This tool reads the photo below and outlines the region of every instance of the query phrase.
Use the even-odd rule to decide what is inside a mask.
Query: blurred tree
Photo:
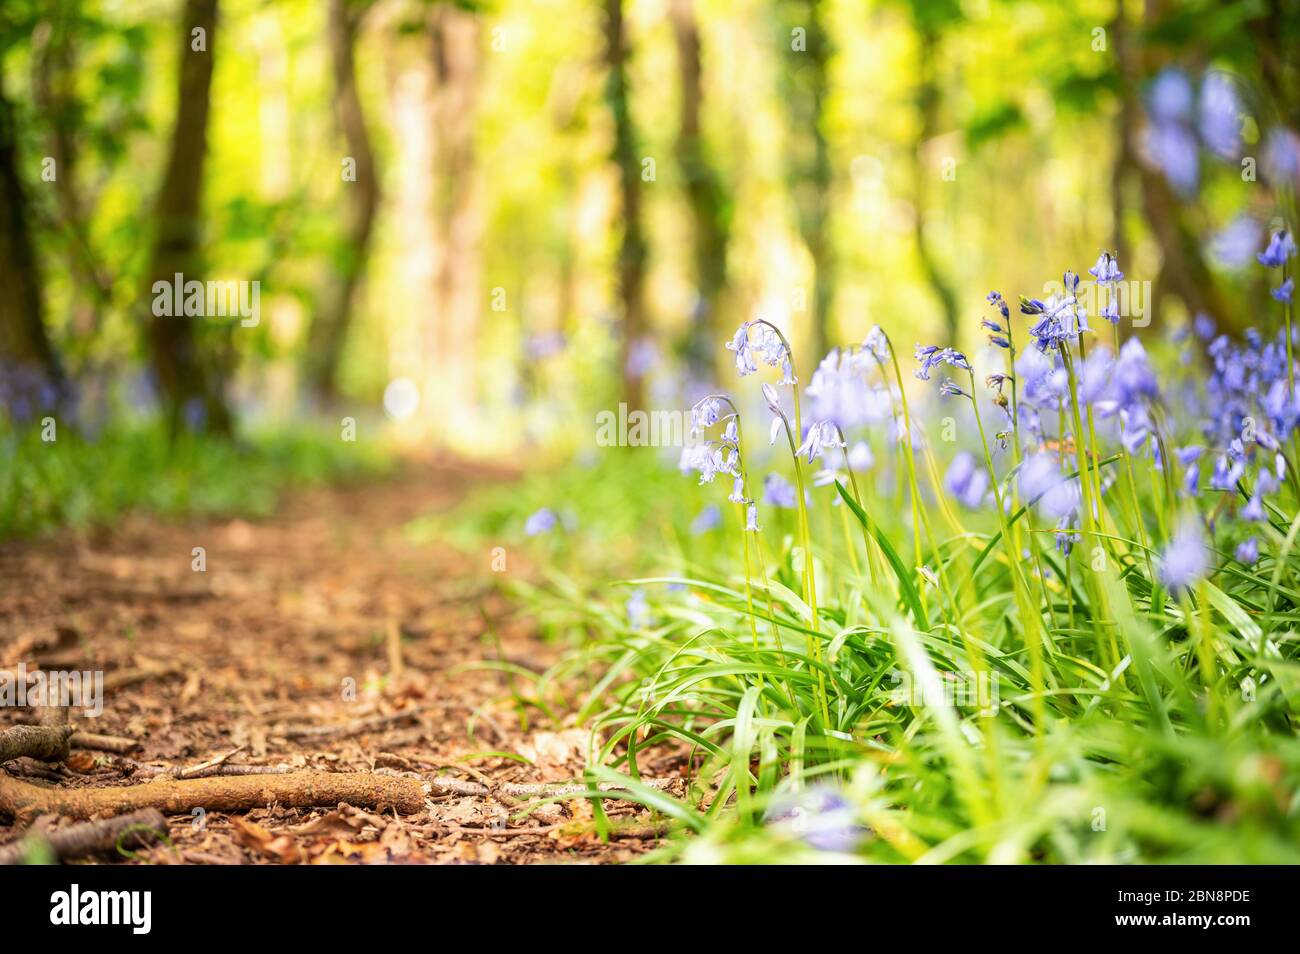
[[[719,336],[719,306],[727,281],[727,256],[732,210],[728,195],[717,171],[711,163],[701,130],[701,115],[704,97],[699,27],[694,12],[694,0],[671,0],[670,12],[676,43],[681,87],[679,132],[676,144],[677,160],[681,170],[693,224],[693,251],[697,298],[684,349],[688,367],[698,379],[711,378],[717,358],[716,340]]]
[[[3,84],[3,62],[0,58],[0,358],[11,364],[38,372],[50,383],[63,383],[62,369],[45,328],[41,269],[32,234],[28,200],[20,173],[17,126],[14,107],[6,95]]]
[[[75,91],[79,41],[91,25],[85,16],[82,0],[52,0],[33,35],[33,88],[35,103],[48,124],[48,149],[58,174],[53,182],[58,226],[66,237],[70,269],[76,286],[72,324],[77,350],[87,353],[101,325],[105,309],[111,305],[111,281],[99,261],[90,237],[90,215],[79,185],[80,156],[77,143],[86,125],[86,115]]]
[[[621,359],[622,397],[633,410],[644,406],[643,370],[638,352],[646,329],[644,286],[648,247],[643,233],[640,187],[641,166],[638,160],[635,128],[630,112],[627,66],[629,55],[622,0],[604,0],[605,12],[604,23],[606,78],[605,99],[613,120],[614,136],[611,157],[619,170],[622,232],[617,268],[617,283],[621,300]]]
[[[172,282],[174,275],[196,276],[200,258],[201,195],[206,154],[218,0],[185,0],[182,13],[177,110],[163,181],[156,200],[155,215],[157,231],[146,276],[144,302],[153,303],[153,286],[156,281]],[[193,317],[151,315],[148,326],[148,337],[154,373],[169,415],[172,432],[176,433],[183,421],[223,434],[230,432],[232,424],[219,377],[199,349]]]
[[[835,295],[835,256],[828,225],[833,173],[826,131],[826,108],[830,46],[824,23],[825,4],[818,0],[778,0],[783,10],[783,44],[790,68],[781,71],[790,126],[788,172],[799,232],[813,262],[814,290],[811,307],[810,342],[814,362],[820,360],[830,346],[830,311]]]
[[[915,242],[922,270],[942,309],[946,344],[952,346],[958,343],[959,309],[956,294],[944,273],[926,230],[929,206],[927,183],[934,177],[925,168],[923,151],[927,143],[939,133],[941,91],[936,72],[936,51],[944,33],[960,20],[961,12],[954,0],[910,0],[908,6],[916,36],[917,49],[916,66],[917,70],[916,107],[920,123],[916,144],[912,150],[915,213],[913,217]]]
[[[432,395],[438,406],[467,408],[475,405],[478,328],[483,302],[481,283],[481,215],[475,154],[475,139],[481,58],[479,21],[476,11],[454,3],[437,3],[431,11],[430,34],[434,83],[433,119],[434,123],[433,214],[439,254],[436,266],[434,315],[436,323],[433,359],[440,395]]]
[[[334,251],[330,282],[317,302],[303,359],[306,386],[315,397],[327,403],[336,398],[338,365],[351,321],[357,289],[364,276],[379,195],[375,158],[357,85],[354,56],[357,35],[364,17],[371,7],[370,0],[329,0],[327,36],[332,66],[335,114],[346,145],[348,165],[344,170],[344,228]]]

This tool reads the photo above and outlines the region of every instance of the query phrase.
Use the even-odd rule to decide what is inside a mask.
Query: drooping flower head
[[[809,426],[804,439],[797,449],[796,454],[807,458],[808,462],[812,463],[816,458],[821,456],[830,448],[845,448],[846,444],[839,437],[839,433],[833,422],[824,420],[815,422]]]
[[[971,371],[971,366],[965,355],[952,348],[941,348],[935,345],[925,346],[918,344],[915,349],[915,358],[921,366],[913,372],[916,378],[923,380],[930,380],[930,370],[937,365],[944,364],[964,370]]]
[[[743,377],[758,370],[757,360],[761,360],[768,365],[782,368],[781,384],[796,384],[793,373],[792,358],[782,339],[773,326],[762,318],[742,323],[725,347],[734,352],[737,370]]]
[[[1287,259],[1296,254],[1296,245],[1288,230],[1282,229],[1271,236],[1269,243],[1264,252],[1257,254],[1258,261],[1266,267],[1275,268],[1283,267]]]

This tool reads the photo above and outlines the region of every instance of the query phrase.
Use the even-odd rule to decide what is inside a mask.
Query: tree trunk
[[[835,260],[828,227],[832,172],[829,148],[824,129],[830,44],[822,19],[824,11],[819,0],[794,6],[799,11],[792,25],[804,29],[805,51],[792,50],[787,55],[796,58],[790,70],[782,71],[789,75],[787,100],[791,121],[790,175],[799,231],[813,264],[814,284],[810,322],[811,366],[815,367],[828,350],[830,339],[830,314],[835,292]],[[784,40],[789,45],[791,38],[788,32]]]
[[[154,301],[153,284],[158,281],[172,282],[175,275],[198,279],[201,193],[205,160],[218,0],[184,0],[176,119],[167,165],[155,209],[157,233],[146,278],[145,301]],[[152,315],[149,320],[148,337],[154,369],[174,435],[184,420],[224,435],[230,432],[231,422],[217,373],[201,356],[194,325],[195,317]],[[192,49],[198,35],[203,36],[203,50]]]
[[[604,36],[607,73],[605,96],[614,124],[613,160],[620,174],[621,214],[623,225],[617,269],[619,293],[622,307],[621,338],[621,356],[622,398],[630,409],[644,409],[644,381],[637,350],[647,329],[644,302],[644,281],[648,251],[641,220],[640,165],[638,161],[635,129],[630,112],[627,70],[628,51],[622,0],[605,0]]]
[[[357,86],[354,57],[356,37],[366,7],[343,0],[330,0],[328,15],[328,39],[332,62],[336,115],[350,158],[355,162],[355,181],[344,181],[345,208],[343,236],[334,259],[333,275],[327,292],[317,304],[316,313],[309,331],[307,351],[304,357],[306,385],[314,396],[329,404],[337,397],[337,371],[353,313],[353,300],[364,277],[375,216],[379,200],[379,189],[374,155]]]
[[[29,411],[53,411],[65,383],[62,370],[44,326],[41,270],[30,225],[28,199],[21,179],[15,111],[0,86],[0,374],[7,378],[2,396],[24,403]]]
[[[435,307],[432,350],[434,379],[430,381],[432,406],[469,412],[476,406],[477,384],[475,370],[476,346],[484,298],[481,279],[482,221],[474,144],[477,99],[481,57],[478,15],[451,4],[438,4],[431,13],[431,55],[435,85],[433,111],[435,129],[433,203],[439,250],[434,276]]]
[[[700,37],[691,0],[672,0],[670,12],[675,34],[681,83],[681,110],[676,152],[693,221],[693,252],[697,290],[697,305],[684,347],[687,365],[697,379],[712,379],[720,350],[719,343],[726,333],[720,326],[719,304],[727,282],[727,251],[729,240],[731,211],[727,195],[716,170],[709,161],[701,129],[703,93]]]
[[[914,232],[919,258],[927,279],[941,306],[944,321],[946,346],[956,346],[959,332],[959,307],[956,294],[946,279],[926,235],[924,226],[928,207],[927,196],[927,176],[921,153],[923,146],[938,133],[939,92],[934,69],[934,50],[939,35],[918,23],[918,74],[917,107],[921,125],[913,165],[916,210]]]

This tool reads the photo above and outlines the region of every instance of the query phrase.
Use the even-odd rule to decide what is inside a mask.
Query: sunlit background
[[[145,329],[158,197],[174,142],[181,50],[192,56],[184,18],[219,5],[209,49],[214,68],[191,271],[196,278],[260,282],[261,322],[196,322],[197,355],[239,423],[320,413],[389,423],[406,442],[482,451],[520,443],[563,449],[591,445],[593,413],[627,399],[654,408],[685,408],[715,377],[736,324],[761,314],[788,331],[805,378],[830,345],[856,342],[877,321],[905,348],[920,340],[975,346],[986,291],[1037,294],[1067,266],[1083,272],[1103,247],[1116,251],[1129,278],[1152,282],[1151,333],[1203,312],[1239,331],[1268,299],[1263,279],[1214,247],[1216,233],[1251,213],[1256,243],[1295,183],[1295,19],[1269,3],[731,0],[543,0],[452,4],[393,0],[229,0],[180,3],[160,0],[5,2],[3,83],[50,343],[89,414],[162,402]],[[1218,150],[1206,129],[1213,77],[1222,76],[1241,134]],[[54,182],[43,176],[47,156],[59,160]]]

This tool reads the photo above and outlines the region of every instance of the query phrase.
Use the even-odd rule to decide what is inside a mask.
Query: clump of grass
[[[945,479],[916,409],[908,406],[901,358],[878,330],[853,352],[832,356],[817,374],[854,376],[886,400],[883,421],[860,429],[879,462],[869,473],[855,473],[837,408],[804,428],[797,384],[786,397],[765,385],[777,432],[785,431],[797,495],[790,510],[760,500],[736,405],[715,396],[696,408],[701,440],[685,457],[707,485],[724,476],[734,505],[711,548],[692,547],[683,532],[660,562],[677,572],[635,579],[636,607],[565,581],[528,592],[537,610],[559,631],[575,634],[575,648],[540,682],[539,694],[582,685],[568,701],[593,731],[591,782],[617,781],[684,831],[664,855],[713,860],[764,860],[851,855],[895,862],[1300,862],[1300,664],[1296,626],[1300,611],[1300,511],[1294,483],[1296,407],[1289,340],[1253,337],[1242,348],[1218,338],[1190,381],[1157,370],[1116,324],[1108,357],[1082,324],[1076,277],[1067,272],[1062,296],[1021,302],[1027,323],[993,295],[996,363],[984,393],[972,362],[952,349],[917,348],[920,377],[947,366],[959,376],[942,384],[984,475],[972,494],[970,461]],[[640,753],[658,746],[678,747],[690,766],[692,797],[679,803],[640,783]],[[793,380],[786,343],[748,323],[730,345],[743,375],[771,363]],[[844,390],[815,375],[804,398]],[[1114,282],[1113,259],[1105,255],[1096,270]],[[1198,388],[1205,404],[1190,414],[1186,404]],[[821,458],[822,469],[811,481],[803,468]]]

